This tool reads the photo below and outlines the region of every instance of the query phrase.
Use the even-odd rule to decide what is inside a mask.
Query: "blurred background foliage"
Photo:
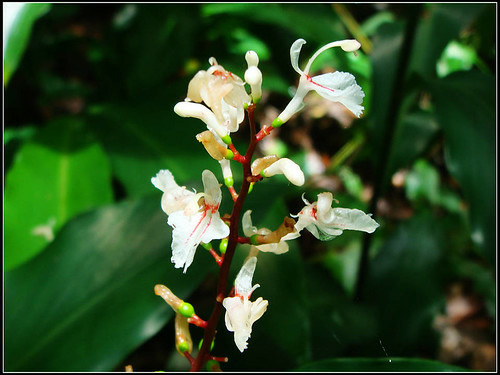
[[[188,82],[198,69],[207,69],[210,56],[242,78],[246,65],[243,53],[253,49],[260,55],[264,94],[256,115],[260,124],[268,124],[288,102],[298,78],[289,61],[289,46],[298,38],[305,38],[301,64],[319,47],[334,40],[357,38],[363,45],[356,55],[328,49],[313,65],[314,72],[337,70],[353,72],[366,94],[362,119],[354,119],[343,107],[309,94],[307,108],[259,145],[258,155],[273,153],[298,161],[307,175],[307,184],[299,190],[278,177],[257,184],[244,207],[253,210],[254,225],[276,228],[286,214],[299,212],[302,192],[312,202],[319,191],[331,190],[341,206],[371,211],[381,226],[371,236],[349,231],[329,242],[318,242],[307,232],[283,255],[261,253],[253,282],[263,285],[257,293],[270,301],[269,310],[255,325],[248,349],[241,355],[221,321],[213,354],[230,357],[222,370],[315,371],[427,371],[492,370],[496,369],[496,17],[495,3],[391,4],[210,3],[188,4],[28,4],[20,12],[4,45],[4,275],[5,371],[121,371],[130,363],[136,371],[187,370],[187,361],[175,352],[172,312],[152,291],[156,282],[168,285],[176,294],[192,303],[201,317],[209,317],[213,304],[218,267],[201,248],[186,275],[170,263],[171,230],[160,207],[161,193],[149,182],[159,169],[170,168],[179,184],[201,189],[201,170],[208,168],[222,178],[217,162],[209,158],[194,136],[205,128],[201,122],[174,115],[173,104],[185,98]],[[233,138],[240,150],[245,149],[248,130],[245,123]],[[236,255],[231,272],[234,277],[247,253],[244,245]],[[230,212],[230,194],[224,193],[222,212]],[[203,335],[196,327],[191,330],[196,343]]]

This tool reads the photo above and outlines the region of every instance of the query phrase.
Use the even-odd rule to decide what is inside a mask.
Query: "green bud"
[[[264,179],[266,177],[264,173],[264,171],[263,169],[260,173],[260,174]]]
[[[234,157],[234,153],[230,150],[228,149],[226,153],[225,159],[232,160]]]
[[[179,343],[178,344],[178,348],[181,353],[183,353],[189,350],[189,343],[187,341],[183,341]]]
[[[227,144],[230,145],[228,144],[232,144],[232,140],[230,136],[228,135],[224,135],[226,136],[221,137],[222,141]]]
[[[188,318],[192,317],[195,313],[194,308],[190,303],[184,302],[179,306],[179,313],[183,316],[187,318]]]
[[[201,350],[202,345],[203,343],[203,339],[201,339],[199,343],[198,349]],[[212,351],[214,347],[214,344],[215,338],[212,342],[210,349],[210,351]]]
[[[234,179],[232,177],[228,177],[224,179],[224,182],[227,187],[229,187],[233,186],[234,183]]]
[[[255,234],[250,237],[250,242],[254,245],[260,245],[260,243],[257,239],[258,236],[260,235],[256,234]]]
[[[252,191],[255,183],[251,182],[253,183],[250,183],[248,191],[248,193],[249,195]]]
[[[225,254],[225,253],[227,249],[228,243],[228,239],[226,238],[220,241],[219,249],[221,254]]]
[[[274,128],[280,127],[283,123],[283,121],[278,117],[274,119],[271,125]]]
[[[249,107],[249,103],[245,103],[244,102],[243,107],[245,110]]]
[[[204,248],[209,251],[212,247],[211,243],[205,243],[201,242],[200,245]]]

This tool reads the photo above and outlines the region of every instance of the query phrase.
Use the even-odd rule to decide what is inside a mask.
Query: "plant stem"
[[[231,264],[236,247],[239,241],[238,228],[240,217],[244,202],[248,193],[250,183],[246,178],[252,176],[250,166],[251,160],[257,144],[254,115],[255,106],[252,103],[247,109],[250,132],[250,143],[246,153],[241,162],[243,169],[243,179],[240,191],[238,197],[234,203],[230,221],[230,231],[227,248],[220,268],[215,305],[209,320],[205,329],[202,346],[197,356],[192,364],[190,371],[195,372],[201,371],[206,362],[211,358],[209,354],[210,347],[215,335],[217,326],[223,307],[222,302],[226,295],[227,283]]]

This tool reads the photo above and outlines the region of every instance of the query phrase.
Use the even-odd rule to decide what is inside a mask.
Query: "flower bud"
[[[193,344],[190,333],[189,328],[189,324],[187,318],[178,313],[175,318],[175,342],[176,348],[179,353],[184,356],[184,352],[192,353]]]
[[[216,140],[212,132],[208,130],[203,132],[196,135],[196,139],[203,144],[203,145],[212,158],[219,161],[226,157],[229,151],[226,146],[223,145]]]
[[[254,161],[251,165],[251,169],[252,175],[256,176],[256,175],[260,174],[262,170],[268,167],[280,159],[277,155],[269,155],[267,156],[255,159]]]
[[[245,56],[245,58],[248,64],[248,68],[245,72],[244,77],[246,82],[250,85],[251,89],[251,95],[254,102],[258,102],[262,95],[261,87],[262,83],[262,74],[260,70],[257,66],[259,61],[258,55],[253,51],[248,51]]]
[[[302,171],[298,165],[291,160],[287,158],[282,158],[260,172],[263,177],[270,177],[277,174],[284,174],[287,179],[293,184],[297,186],[303,185],[305,181],[305,177]]]
[[[219,123],[214,113],[208,108],[202,104],[185,101],[175,104],[174,109],[175,113],[182,117],[190,117],[197,118],[201,120],[206,124],[208,128],[212,130],[226,143],[230,140],[227,130],[221,125]]]
[[[154,289],[156,295],[161,296],[172,308],[176,313],[180,311],[179,310],[180,306],[185,302],[179,298],[175,295],[174,295],[170,289],[163,285],[159,284],[157,284]]]

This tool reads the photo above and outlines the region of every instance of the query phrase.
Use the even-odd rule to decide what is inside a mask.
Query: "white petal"
[[[255,234],[257,234],[257,229],[252,223],[251,214],[252,210],[247,210],[244,214],[242,218],[242,230],[246,237],[250,237]]]
[[[350,73],[342,72],[336,72],[332,73],[328,73],[312,77],[312,82],[310,87],[314,89],[320,95],[329,100],[342,103],[347,108],[358,117],[361,115],[364,108],[361,104],[365,95],[360,86],[356,84],[355,78]]]
[[[255,288],[252,285],[252,280],[254,272],[256,267],[257,259],[256,257],[252,257],[247,260],[242,267],[237,276],[235,280],[235,291],[237,295],[247,298]]]
[[[218,136],[222,138],[226,136],[229,132],[221,125],[220,125],[214,113],[210,109],[205,106],[201,104],[184,101],[185,102],[180,102],[175,105],[174,108],[175,113],[183,117],[190,117],[197,118],[201,120],[206,124],[208,129],[214,131]]]
[[[168,215],[175,211],[184,210],[196,194],[177,185],[172,174],[169,170],[160,170],[155,177],[152,178],[151,181],[155,187],[165,192],[162,196],[161,203],[162,210]]]
[[[287,158],[282,158],[277,161],[262,171],[263,175],[267,177],[270,177],[276,174],[284,174],[287,179],[296,186],[300,186],[304,184],[305,180],[304,174],[298,165],[291,160]]]
[[[337,208],[333,208],[334,218],[330,224],[333,225],[337,228],[344,230],[356,230],[371,233],[375,231],[375,229],[379,227],[379,225],[370,215],[366,214],[362,211],[357,209]]]
[[[205,199],[206,204],[213,206],[217,206],[220,204],[222,197],[220,186],[218,181],[214,174],[209,170],[204,170],[202,174],[202,179],[204,187]]]
[[[193,260],[196,249],[201,242],[208,243],[212,240],[224,238],[229,235],[229,228],[220,218],[218,212],[213,213],[206,209],[192,216],[185,215],[183,211],[177,211],[172,213],[168,219],[168,224],[174,228],[172,236],[172,261],[177,269],[183,267],[185,273]]]
[[[250,326],[256,321],[261,318],[264,313],[267,309],[268,303],[268,301],[262,299],[264,298],[260,297],[258,299],[253,302],[252,303],[251,311],[250,316],[249,322]]]
[[[303,74],[302,70],[299,67],[299,57],[302,46],[307,42],[303,39],[297,39],[292,45],[290,49],[290,54],[291,64],[294,70],[300,74]]]
[[[259,245],[255,246],[259,251],[266,252],[270,252],[276,254],[282,254],[288,252],[289,248],[289,245],[284,241],[280,241],[279,243],[275,243]]]

